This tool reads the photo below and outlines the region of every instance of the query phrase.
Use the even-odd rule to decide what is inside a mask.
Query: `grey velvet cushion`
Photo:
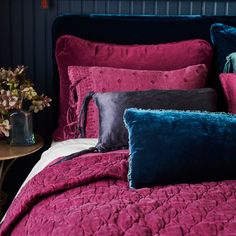
[[[123,121],[123,117],[125,109],[130,108],[155,109],[189,110],[210,111],[217,111],[217,96],[215,90],[208,88],[203,89],[189,90],[152,90],[146,91],[124,92],[117,92],[97,93],[92,96],[99,110],[99,139],[96,146],[98,150],[102,152],[120,149],[128,149],[128,132]]]

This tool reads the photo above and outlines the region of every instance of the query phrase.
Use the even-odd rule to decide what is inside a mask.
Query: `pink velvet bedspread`
[[[128,236],[163,235],[174,236],[187,235],[191,236],[202,235],[224,235],[231,236],[236,235],[236,181],[228,181],[193,184],[183,184],[168,186],[159,186],[151,188],[145,188],[137,190],[129,189],[127,179],[128,159],[128,151],[117,151],[103,154],[88,154],[54,166],[48,166],[25,186],[12,204],[0,229],[0,235],[57,235],[100,235],[104,236],[115,235],[124,235]]]

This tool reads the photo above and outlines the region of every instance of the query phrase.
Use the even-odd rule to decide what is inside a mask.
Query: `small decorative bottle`
[[[33,130],[32,113],[27,111],[21,110],[15,110],[10,114],[9,121],[10,119],[11,130],[10,128],[9,144],[13,146],[27,146],[35,144],[35,139],[34,135]]]

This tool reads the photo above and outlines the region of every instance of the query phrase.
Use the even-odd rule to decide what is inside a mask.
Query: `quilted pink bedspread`
[[[127,181],[127,151],[117,151],[104,154],[88,154],[54,166],[49,166],[31,180],[22,190],[12,204],[0,229],[0,235],[54,235],[58,236],[65,235],[124,235],[128,236],[163,235],[174,236],[187,235],[191,236],[202,235],[224,235],[231,236],[236,235],[236,181],[227,181],[196,184],[182,184],[170,186],[160,186],[135,190],[129,189]]]

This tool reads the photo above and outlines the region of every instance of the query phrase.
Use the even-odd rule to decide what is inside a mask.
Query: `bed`
[[[87,138],[71,139],[67,137],[63,141],[59,137],[57,142],[53,142],[50,148],[44,152],[40,160],[33,169],[19,191],[7,212],[0,226],[0,235],[155,235],[208,235],[236,235],[236,181],[232,178],[218,181],[201,181],[193,183],[162,184],[150,187],[130,188],[127,178],[129,166],[129,152],[128,148],[102,152],[88,153],[58,164],[54,164],[62,157],[95,146],[98,140],[94,135],[93,130]],[[55,88],[53,101],[59,101],[59,97],[63,91],[65,85],[60,84],[59,75],[62,71],[58,69],[59,59],[55,58],[56,44],[58,38],[64,35],[70,35],[94,42],[124,45],[151,45],[199,39],[211,42],[209,30],[213,23],[222,23],[236,27],[236,17],[230,17],[180,16],[176,17],[146,16],[92,15],[65,15],[57,18],[54,23],[52,31],[53,44],[54,76]],[[225,109],[218,73],[214,57],[211,70],[209,74],[210,80],[206,82],[208,87],[214,87],[218,92],[220,98],[218,104],[221,109]],[[59,103],[53,107],[54,120],[58,122]],[[61,47],[65,48],[69,39],[65,38]],[[66,95],[69,96],[69,87]],[[87,61],[85,66],[90,66]],[[87,132],[91,131],[88,127]],[[181,75],[185,72],[181,71]]]

